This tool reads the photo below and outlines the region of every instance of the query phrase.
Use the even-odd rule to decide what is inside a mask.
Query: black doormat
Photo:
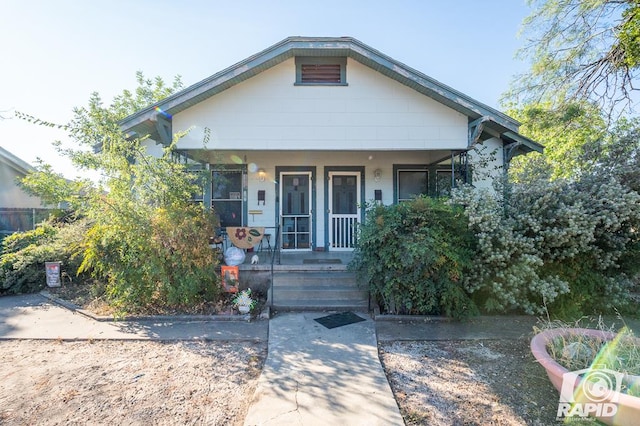
[[[352,312],[342,312],[315,319],[315,321],[327,328],[330,329],[363,321],[367,321],[364,319],[357,315]]]
[[[303,259],[303,264],[342,264],[341,259]]]

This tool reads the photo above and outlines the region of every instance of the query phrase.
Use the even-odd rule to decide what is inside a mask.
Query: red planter
[[[563,328],[546,330],[534,336],[531,342],[531,349],[532,353],[541,366],[545,369],[550,380],[559,393],[562,389],[563,375],[569,371],[556,362],[549,354],[546,349],[547,343],[557,336],[583,335],[610,340],[615,337],[615,333],[600,331],[600,330],[576,328]],[[620,392],[611,391],[607,393],[607,399],[600,401],[606,404],[616,404],[617,408],[614,416],[593,416],[605,423],[611,425],[638,425],[640,417],[640,398],[628,395]],[[579,382],[575,382],[574,390],[579,386]]]

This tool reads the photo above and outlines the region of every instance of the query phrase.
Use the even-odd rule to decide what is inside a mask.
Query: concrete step
[[[354,310],[362,312],[363,311],[367,311],[369,308],[368,300],[358,301],[341,301],[318,299],[319,300],[307,301],[303,301],[301,300],[284,303],[274,303],[273,305],[274,309],[285,311],[341,311]]]
[[[274,307],[283,310],[322,310],[329,309],[335,310],[368,309],[368,291],[358,286],[354,273],[345,271],[286,271],[274,273],[272,294]]]
[[[308,299],[315,300],[319,299],[338,300],[360,300],[368,298],[368,292],[359,289],[349,288],[342,288],[338,287],[332,288],[324,286],[320,287],[316,286],[305,287],[299,288],[289,288],[274,287],[274,301],[287,300]]]
[[[305,272],[297,271],[295,272],[280,272],[274,273],[273,281],[275,286],[293,286],[297,287],[313,285],[318,286],[334,286],[338,285],[345,286],[357,287],[356,279],[354,274],[350,272],[340,271],[309,271]]]

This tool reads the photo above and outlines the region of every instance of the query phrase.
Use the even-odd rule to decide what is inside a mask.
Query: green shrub
[[[474,234],[476,241],[476,253],[469,265],[467,273],[464,278],[464,287],[473,297],[480,308],[487,312],[504,312],[515,309],[520,309],[531,313],[536,312],[543,299],[555,299],[559,293],[568,291],[566,284],[557,280],[547,280],[540,277],[539,268],[544,262],[535,249],[535,236],[530,238],[517,232],[517,222],[506,213],[504,202],[494,193],[488,190],[477,190],[467,186],[453,191],[452,202],[464,206],[464,211],[468,219],[469,228]]]
[[[461,209],[451,206],[440,200],[421,197],[412,201],[390,206],[369,206],[365,223],[361,226],[351,268],[357,271],[360,280],[368,285],[372,294],[387,313],[402,314],[423,314],[452,316],[457,318],[469,316],[477,313],[476,307],[462,286],[465,266],[470,263],[474,249],[473,237],[467,228],[467,221]]]
[[[96,279],[107,282],[106,293],[109,303],[121,312],[165,312],[169,310],[181,310],[203,302],[216,300],[220,293],[216,270],[217,260],[208,244],[209,235],[213,235],[216,219],[197,206],[184,206],[170,210],[159,208],[142,209],[125,215],[113,216],[111,222],[94,224],[87,234],[81,271],[90,271]]]
[[[62,270],[73,277],[78,269],[80,258],[77,256],[88,225],[84,219],[67,224],[50,222],[43,223],[34,230],[13,234],[3,239],[2,252],[0,259],[0,294],[12,294],[31,293],[43,289],[46,285],[45,262],[52,261],[62,261]]]

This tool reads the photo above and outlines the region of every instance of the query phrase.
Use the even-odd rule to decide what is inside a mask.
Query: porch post
[[[451,159],[451,187],[452,189],[455,188],[455,160],[454,151],[450,151]]]
[[[203,202],[205,210],[210,210],[212,207],[212,184],[211,163],[205,163],[204,165],[207,172],[207,179],[205,179],[204,188],[203,198]]]

